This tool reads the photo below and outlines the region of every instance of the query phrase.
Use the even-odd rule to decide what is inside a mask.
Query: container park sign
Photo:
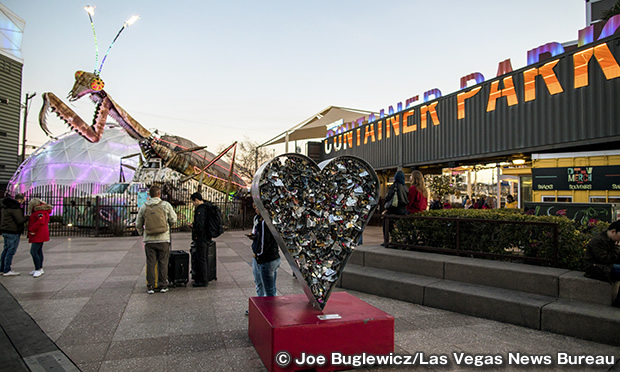
[[[509,60],[500,63],[499,77],[485,82],[479,72],[461,78],[462,91],[442,97],[437,89],[426,92],[423,103],[413,106],[417,97],[407,99],[405,109],[400,102],[395,111],[391,105],[386,116],[384,109],[378,117],[371,115],[364,126],[365,117],[331,132],[337,134],[323,140],[324,159],[344,155],[357,155],[369,161],[375,168],[420,165],[552,149],[620,140],[620,126],[612,125],[620,120],[619,92],[620,86],[620,53],[619,36],[612,35],[620,24],[620,16],[615,16],[606,24],[596,42],[593,27],[579,31],[579,47],[566,52],[560,43],[549,43],[528,52],[528,66],[513,72]],[[469,88],[465,86],[469,78],[479,83]],[[552,56],[542,61],[538,61],[543,55]]]

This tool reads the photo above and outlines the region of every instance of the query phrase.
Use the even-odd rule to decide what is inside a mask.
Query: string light
[[[84,10],[88,13],[92,28],[95,45],[96,54],[96,58],[94,72],[96,72],[98,61],[98,44],[95,29],[94,22],[92,17],[94,16],[95,7],[93,6],[88,5],[84,7]]]
[[[140,17],[136,15],[135,15],[131,17],[125,22],[124,23],[122,27],[117,34],[110,45],[103,59],[98,71],[97,70],[96,75],[99,75],[103,66],[104,63],[112,47],[124,29],[136,22]]]

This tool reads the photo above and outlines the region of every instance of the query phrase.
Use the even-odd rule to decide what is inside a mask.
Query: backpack
[[[224,231],[222,220],[221,212],[219,208],[215,205],[211,203],[208,203],[211,205],[207,205],[206,224],[206,229],[207,235],[211,238],[215,238],[220,236]]]
[[[158,202],[160,203],[154,204],[145,204],[144,221],[145,231],[147,235],[151,235],[160,234],[166,232],[169,228],[166,214],[163,205],[162,206],[163,201]]]

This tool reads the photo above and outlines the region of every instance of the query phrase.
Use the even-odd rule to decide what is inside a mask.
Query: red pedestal
[[[376,355],[385,355],[394,351],[394,317],[345,292],[333,292],[323,312],[313,308],[305,295],[278,296],[272,297],[253,297],[249,299],[249,336],[262,361],[269,371],[294,371],[312,369],[319,371],[327,371],[352,368],[348,366],[339,366],[331,365],[332,353],[337,352],[347,356],[365,353]],[[324,356],[327,362],[323,365],[296,365],[294,360],[302,358],[302,353],[316,357]],[[285,368],[276,363],[276,354],[287,351],[292,360]],[[317,315],[338,314],[342,319],[320,320]]]

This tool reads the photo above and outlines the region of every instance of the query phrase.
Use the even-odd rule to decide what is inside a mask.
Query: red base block
[[[305,370],[328,371],[352,368],[348,366],[331,365],[331,354],[337,352],[347,356],[365,353],[376,355],[385,355],[394,351],[394,317],[345,292],[333,292],[323,312],[313,309],[305,295],[299,295],[268,297],[253,297],[249,299],[249,336],[266,368],[270,371],[292,371]],[[290,355],[291,361],[287,366],[282,367],[276,363],[276,356],[285,359],[280,353],[285,351]],[[342,319],[320,320],[317,315],[338,314]],[[302,353],[306,354],[305,360],[315,364],[298,366],[293,360],[302,360]],[[321,365],[311,358],[325,356],[325,364]]]

